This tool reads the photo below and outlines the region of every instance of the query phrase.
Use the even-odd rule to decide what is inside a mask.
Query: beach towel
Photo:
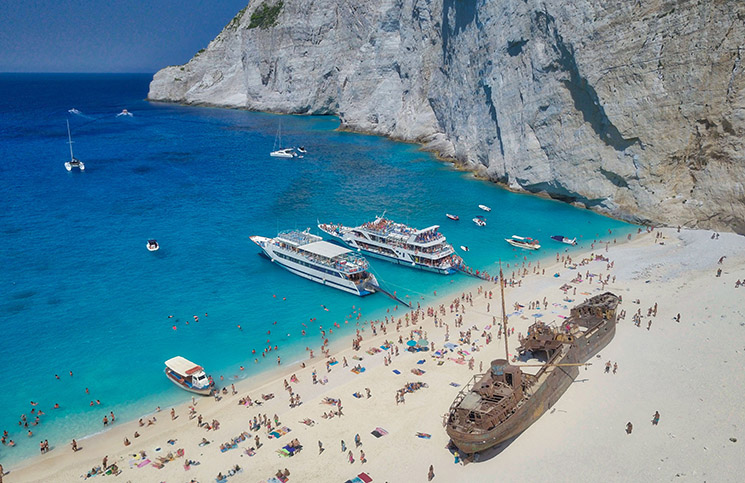
[[[425,373],[426,372],[420,369],[412,369],[411,372],[416,375],[421,375]]]
[[[363,472],[364,473],[361,473],[357,476],[365,483],[370,483],[373,481],[372,479],[368,474]]]
[[[394,369],[393,371],[392,369],[392,372],[398,375],[399,375],[402,373],[398,370]]]
[[[379,438],[388,434],[388,432],[382,428],[380,427],[378,427],[370,433],[373,435],[377,438]]]
[[[338,364],[338,361],[335,360],[335,361],[329,363],[330,367],[331,366]]]
[[[139,469],[151,463],[151,460],[147,459],[145,459],[137,465]]]
[[[418,432],[417,431],[416,436],[423,439],[430,439],[431,437],[431,435],[427,433]]]
[[[278,453],[282,456],[288,457],[292,455],[291,454],[285,447],[278,449],[277,452]]]
[[[454,387],[460,387],[460,384],[459,383],[451,382],[450,385]]]
[[[426,362],[423,358],[422,360],[417,361],[417,364],[424,364]]]
[[[270,439],[273,438],[280,438],[281,436],[281,434],[280,433],[276,431],[273,431],[268,434],[270,435],[268,435]]]

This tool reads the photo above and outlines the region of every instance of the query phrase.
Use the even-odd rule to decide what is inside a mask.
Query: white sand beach
[[[176,420],[171,420],[170,407],[163,407],[154,425],[139,427],[138,422],[118,423],[104,433],[78,442],[82,449],[76,452],[63,444],[5,475],[3,482],[77,482],[107,457],[122,473],[90,476],[93,481],[148,482],[213,482],[239,464],[240,472],[227,478],[228,483],[272,481],[278,470],[289,470],[288,482],[344,482],[364,472],[373,482],[427,481],[428,468],[433,464],[435,481],[740,481],[745,441],[745,371],[745,286],[735,288],[736,280],[745,281],[745,237],[724,233],[712,239],[712,232],[668,229],[647,232],[572,256],[577,269],[568,269],[561,261],[526,267],[528,275],[515,277],[521,283],[505,290],[507,313],[512,313],[516,302],[526,307],[509,319],[511,350],[518,345],[518,337],[533,321],[555,322],[588,297],[608,290],[622,297],[626,317],[619,320],[615,338],[586,368],[554,407],[507,446],[489,452],[474,462],[455,464],[442,421],[460,387],[494,359],[504,357],[504,344],[497,336],[501,315],[498,284],[475,281],[469,292],[474,304],[462,300],[463,327],[455,327],[451,296],[423,307],[416,324],[407,323],[401,307],[390,313],[403,325],[387,324],[385,335],[378,320],[376,337],[366,325],[360,351],[352,351],[350,339],[333,355],[338,361],[327,373],[326,358],[317,353],[304,369],[294,364],[281,377],[259,381],[246,380],[218,402],[209,397],[198,397],[195,411],[205,422],[220,421],[218,430],[207,430],[189,417],[189,404],[175,408]],[[469,353],[459,362],[455,351],[438,360],[431,351],[408,353],[406,342],[416,328],[439,350],[446,342],[446,327],[436,327],[426,308],[443,306],[450,342],[459,344],[459,332],[472,328],[471,345],[458,346]],[[248,420],[264,413],[270,421],[275,414],[290,432],[270,440],[266,428],[252,429]],[[428,386],[405,395],[405,404],[396,404],[396,392],[410,382],[423,382]],[[283,383],[296,373],[299,383],[289,383],[303,403],[292,409]],[[337,408],[322,402],[326,397],[340,399],[343,415],[325,419],[321,416]],[[277,452],[296,438],[304,449],[288,457]],[[221,453],[220,445],[246,432],[251,436]],[[394,341],[393,348],[370,355],[367,351],[387,341]],[[528,310],[529,302],[546,298],[548,309]],[[170,452],[175,457],[158,469],[153,464]],[[259,436],[261,445],[251,457],[246,452]],[[617,373],[605,373],[606,361],[617,363]],[[245,395],[263,405],[238,405]],[[609,259],[581,264],[593,254]],[[312,384],[313,370],[320,380],[329,379],[327,384]],[[566,283],[576,287],[565,294],[558,288]],[[650,423],[656,410],[661,414],[658,426]],[[370,434],[378,427],[388,432],[380,437]],[[359,374],[350,371],[357,363],[366,369]],[[484,332],[490,332],[494,340],[485,345]],[[639,327],[631,318],[641,309]],[[631,435],[625,432],[627,422],[634,423]],[[270,393],[275,397],[264,402],[260,395]],[[597,280],[609,277],[604,290]],[[504,267],[507,278],[516,267]],[[355,447],[355,434],[360,435],[361,446]],[[579,272],[584,282],[571,282]],[[657,303],[656,317],[647,313]],[[474,370],[468,368],[469,358],[474,357]],[[200,462],[185,469],[187,460]],[[393,352],[390,366],[383,359]],[[552,243],[543,251],[560,248]],[[125,436],[133,443],[123,446]],[[210,444],[199,446],[204,437]]]

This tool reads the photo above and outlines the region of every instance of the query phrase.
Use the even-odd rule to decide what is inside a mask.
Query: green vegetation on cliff
[[[251,14],[251,21],[248,27],[250,29],[258,27],[264,29],[275,26],[276,25],[278,16],[281,11],[284,3],[281,0],[271,6],[264,2]]]

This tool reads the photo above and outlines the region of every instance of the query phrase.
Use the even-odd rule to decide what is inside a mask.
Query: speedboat
[[[206,395],[210,395],[212,389],[210,381],[202,367],[180,356],[169,359],[165,363],[165,373],[169,380],[183,389],[197,394]]]
[[[469,250],[470,249],[466,246],[460,246],[460,247],[463,251],[468,252]]]
[[[302,146],[301,146],[296,149],[298,153],[302,154],[306,154],[307,152],[307,150]]]
[[[533,239],[529,237],[523,237],[514,235],[510,238],[505,239],[506,242],[513,246],[524,249],[533,250],[537,250],[541,247],[538,241]]]
[[[133,117],[133,114],[128,111],[127,109],[123,109],[121,112],[116,115],[117,117],[122,116],[126,116]]]
[[[68,143],[70,147],[70,153],[71,157],[70,161],[65,162],[65,167],[68,172],[72,171],[73,168],[79,169],[81,172],[85,170],[85,166],[83,162],[74,157],[73,153],[71,137],[69,123],[67,120],[68,139]]]
[[[485,205],[481,204],[477,206],[483,210],[489,212],[491,211],[491,208]]]
[[[439,232],[439,225],[434,225],[423,229],[419,229],[388,219],[383,216],[378,217],[373,221],[354,227],[331,223],[323,224],[318,224],[319,229],[331,236],[338,239],[351,248],[363,252],[367,255],[387,261],[442,274],[453,274],[463,262],[452,247],[446,240],[445,236]]]
[[[556,241],[571,245],[575,245],[577,244],[576,237],[572,239],[559,235],[555,235],[550,237],[552,239]]]
[[[375,276],[369,272],[369,265],[366,259],[354,253],[350,249],[325,241],[319,236],[309,233],[309,231],[289,230],[281,232],[274,238],[259,236],[251,236],[250,239],[260,247],[267,258],[291,272],[309,280],[360,296],[364,296],[372,293],[379,288]]]
[[[486,220],[483,216],[479,215],[476,216],[476,217],[471,220],[477,225],[481,227],[483,227],[487,225]]]
[[[156,251],[159,249],[159,245],[157,241],[154,239],[150,239],[147,243],[147,247],[148,251],[152,251],[150,252]]]
[[[458,215],[454,215],[447,213],[446,212],[446,217],[452,220],[457,221],[459,220],[459,216]]]

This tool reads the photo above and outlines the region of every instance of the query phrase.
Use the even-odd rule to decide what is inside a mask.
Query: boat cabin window
[[[509,386],[513,386],[513,376],[511,373],[507,372],[504,374],[505,380],[505,381]]]

